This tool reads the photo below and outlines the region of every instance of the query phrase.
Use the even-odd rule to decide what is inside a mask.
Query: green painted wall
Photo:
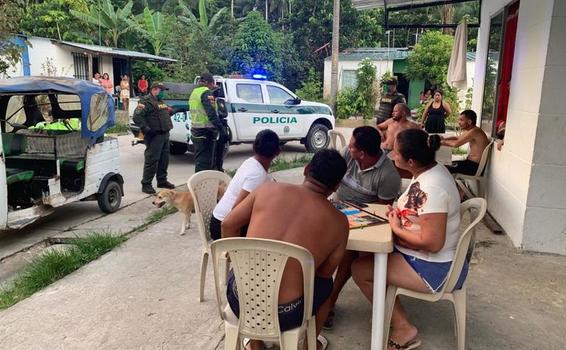
[[[420,93],[424,90],[425,86],[425,81],[423,80],[411,80],[409,86],[409,99],[408,104],[411,109],[418,108],[420,104],[419,97],[420,99]]]
[[[393,63],[393,73],[406,73],[407,69],[407,60],[405,59],[401,59],[403,60],[394,60]]]

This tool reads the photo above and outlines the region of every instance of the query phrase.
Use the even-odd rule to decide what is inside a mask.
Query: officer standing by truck
[[[176,187],[167,180],[167,170],[169,162],[169,132],[173,127],[170,115],[170,107],[165,104],[162,100],[164,91],[166,88],[163,84],[155,82],[150,86],[150,93],[140,99],[133,116],[133,120],[140,128],[144,136],[144,144],[147,146],[144,154],[144,165],[142,181],[142,192],[149,194],[155,194],[156,192],[152,185],[153,176],[156,176],[158,188],[165,188],[172,189]]]
[[[213,95],[215,99],[216,107],[217,114],[222,124],[223,128],[225,132],[222,138],[218,138],[215,151],[215,164],[213,168],[217,170],[222,172],[224,171],[223,166],[224,152],[225,148],[230,141],[229,137],[227,117],[228,117],[228,112],[226,107],[225,96],[224,92],[222,88],[218,87],[213,91]]]
[[[217,113],[215,106],[215,98],[212,91],[216,88],[213,76],[209,73],[205,73],[200,76],[199,85],[192,92],[189,98],[189,106],[192,120],[191,125],[191,139],[194,145],[195,163],[195,173],[205,170],[217,170],[215,152],[219,152],[218,139],[225,139],[227,136],[226,131]]]
[[[377,124],[381,123],[392,117],[392,113],[394,106],[398,103],[406,103],[405,96],[397,91],[397,81],[394,77],[387,79],[384,83],[384,92],[381,97],[379,101],[379,108],[377,112]]]

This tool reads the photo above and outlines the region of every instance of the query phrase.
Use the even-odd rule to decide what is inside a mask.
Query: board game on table
[[[359,228],[376,225],[379,225],[388,223],[387,219],[367,211],[360,207],[348,202],[344,201],[334,201],[333,203],[335,207],[347,216],[349,224],[350,229]]]

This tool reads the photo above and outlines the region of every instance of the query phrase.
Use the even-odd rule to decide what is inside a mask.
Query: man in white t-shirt
[[[253,146],[255,155],[243,162],[230,182],[225,193],[214,209],[210,224],[211,239],[215,240],[221,238],[221,224],[224,219],[237,204],[241,202],[255,189],[260,185],[272,179],[267,172],[274,158],[278,156],[280,152],[280,141],[278,135],[272,130],[267,129],[259,132],[256,136]],[[240,233],[244,237],[248,227],[244,227]]]

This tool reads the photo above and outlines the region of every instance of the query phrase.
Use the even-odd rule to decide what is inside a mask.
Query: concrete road
[[[56,209],[55,213],[36,222],[20,230],[0,231],[0,260],[15,253],[28,248],[48,238],[56,236],[65,231],[70,231],[79,226],[106,215],[100,211],[96,202],[76,202]],[[119,136],[121,163],[121,173],[124,179],[124,193],[121,209],[149,196],[141,192],[141,186],[140,182],[142,174],[144,158],[143,154],[145,149],[144,145],[131,146],[132,135]],[[194,172],[193,154],[187,153],[181,156],[171,156],[169,168],[169,180],[176,185],[183,185]],[[225,161],[225,170],[237,169],[242,162],[253,154],[252,146],[248,144],[232,145]],[[306,153],[305,147],[295,140],[286,144],[283,148],[282,157],[291,157]],[[121,215],[119,211],[110,215]]]

